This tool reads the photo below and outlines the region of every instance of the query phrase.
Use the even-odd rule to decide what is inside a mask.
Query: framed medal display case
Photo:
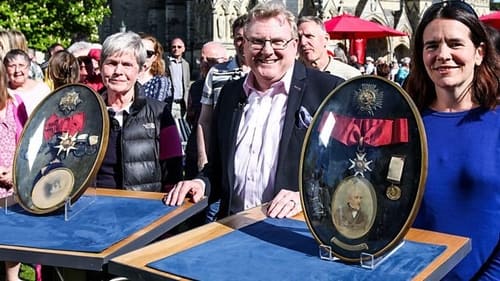
[[[396,84],[386,79],[375,76],[360,76],[347,81],[334,90],[321,105],[308,129],[302,151],[299,178],[300,191],[305,218],[309,228],[322,249],[327,248],[333,256],[347,262],[362,262],[362,256],[379,257],[394,249],[401,241],[412,225],[421,202],[426,178],[427,162],[426,139],[422,121],[417,109],[408,95]]]
[[[13,170],[14,193],[17,201],[25,210],[37,214],[43,214],[51,212],[63,207],[69,199],[73,204],[84,192],[97,172],[103,159],[107,147],[109,123],[104,102],[100,96],[88,87],[82,84],[70,84],[55,90],[40,103],[32,113],[24,129],[16,151]]]

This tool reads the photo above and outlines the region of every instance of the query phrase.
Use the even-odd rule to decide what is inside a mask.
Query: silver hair
[[[101,58],[100,62],[101,64],[105,61],[107,57],[117,54],[122,54],[126,52],[133,52],[140,69],[146,61],[146,49],[143,44],[141,37],[137,34],[128,30],[127,32],[121,32],[113,34],[107,37],[102,45]]]
[[[79,41],[70,45],[67,49],[68,52],[72,54],[74,54],[78,52],[83,51],[87,54],[90,49],[92,45],[92,43],[84,41]]]
[[[322,31],[326,33],[326,30],[323,22],[319,17],[313,16],[303,16],[299,18],[297,22],[297,26],[300,26],[300,24],[308,22],[312,22],[317,24],[321,29]]]
[[[246,34],[249,27],[255,20],[260,19],[267,19],[277,17],[282,17],[290,25],[292,32],[292,37],[297,38],[298,36],[297,25],[295,21],[295,17],[292,12],[286,9],[286,8],[282,2],[274,1],[269,2],[261,3],[257,5],[249,11],[247,19],[244,28]]]

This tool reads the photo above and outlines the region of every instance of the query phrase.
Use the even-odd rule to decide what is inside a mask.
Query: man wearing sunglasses
[[[278,2],[267,2],[256,5],[249,13],[244,28],[244,57],[251,70],[245,78],[230,82],[223,87],[216,106],[211,131],[211,138],[208,163],[204,168],[201,176],[197,179],[177,183],[171,192],[165,197],[164,202],[170,205],[180,205],[188,193],[192,196],[193,201],[197,202],[205,195],[210,195],[211,202],[220,198],[220,207],[218,219],[270,201],[267,211],[268,216],[280,218],[293,216],[302,210],[298,188],[299,159],[308,124],[301,123],[300,116],[307,115],[312,116],[328,93],[341,83],[343,79],[306,67],[295,60],[298,44],[297,28],[294,15]]]
[[[174,38],[171,42],[171,55],[168,60],[171,82],[173,88],[173,92],[172,115],[175,119],[179,119],[183,118],[186,112],[186,108],[188,97],[188,93],[190,81],[190,68],[189,64],[183,57],[185,50],[185,44],[181,38]]]

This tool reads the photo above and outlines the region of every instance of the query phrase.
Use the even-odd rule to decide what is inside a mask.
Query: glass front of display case
[[[109,122],[104,103],[101,97],[85,85],[79,84],[70,84],[56,90],[43,100],[33,112],[24,128],[16,153],[13,171],[14,188],[17,201],[22,207],[30,212],[40,214],[48,213],[62,207],[69,200],[74,203],[83,192],[97,172],[107,147]]]
[[[419,113],[408,95],[395,83],[376,76],[360,76],[346,82],[334,90],[320,106],[307,133],[302,152],[300,178],[300,190],[305,217],[308,225],[315,238],[322,247],[327,246],[334,256],[349,262],[358,262],[362,254],[380,256],[397,246],[411,226],[418,210],[422,196],[426,177],[427,154],[425,133]]]

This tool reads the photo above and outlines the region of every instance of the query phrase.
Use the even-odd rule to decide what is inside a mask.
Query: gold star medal
[[[360,89],[356,90],[354,97],[357,105],[358,111],[362,112],[367,113],[371,116],[373,116],[376,110],[382,107],[383,101],[383,94],[377,89],[376,85],[370,84],[362,84]]]

